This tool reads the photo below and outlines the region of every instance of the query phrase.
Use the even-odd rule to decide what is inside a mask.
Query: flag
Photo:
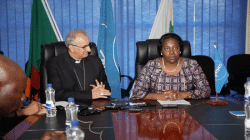
[[[108,81],[111,88],[111,97],[114,98],[121,98],[120,80],[119,67],[117,62],[118,60],[117,53],[116,40],[114,22],[113,17],[113,13],[111,0],[101,0],[100,19],[99,30],[97,46],[99,54],[100,57],[104,66]]]
[[[40,86],[40,76],[39,71],[40,73],[41,53],[41,44],[46,43],[56,42],[62,40],[62,38],[59,31],[57,27],[53,16],[50,12],[51,12],[48,4],[46,0],[33,0],[32,9],[31,19],[30,36],[29,61],[28,59],[28,62],[26,72],[27,78],[28,76],[27,82],[27,86],[25,92],[26,97],[27,97],[32,101],[38,101],[39,92]]]
[[[215,88],[217,93],[221,93],[220,92],[223,86],[227,80],[227,79],[229,75],[226,68],[222,62],[217,49],[216,46],[216,42],[214,45],[215,50],[215,54],[214,57],[215,55],[214,61],[215,59]]]
[[[174,33],[174,27],[171,22],[170,20],[169,34],[170,33]]]
[[[159,39],[163,34],[170,33],[174,33],[173,26],[173,0],[161,0],[161,2],[158,9],[154,22],[153,26],[150,33],[149,39]]]

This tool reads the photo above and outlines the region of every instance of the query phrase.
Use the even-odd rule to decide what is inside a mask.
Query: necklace
[[[181,59],[178,59],[178,63],[175,69],[171,71],[170,71],[165,68],[164,59],[165,58],[161,58],[163,59],[163,65],[167,72],[174,72],[179,65],[179,60]]]

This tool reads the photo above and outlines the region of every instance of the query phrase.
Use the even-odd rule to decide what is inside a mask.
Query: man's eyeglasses
[[[70,44],[70,45],[80,48],[85,49],[83,48],[90,47],[90,43],[89,45],[86,45],[82,47],[76,45]]]

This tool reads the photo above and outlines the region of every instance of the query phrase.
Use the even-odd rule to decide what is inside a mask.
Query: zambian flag
[[[26,72],[27,78],[28,76],[27,82],[27,86],[25,92],[26,97],[28,98],[32,101],[38,101],[39,96],[40,84],[40,76],[39,71],[40,73],[41,53],[41,44],[54,42],[61,41],[61,36],[56,24],[53,16],[50,12],[50,9],[47,0],[33,0],[32,9],[31,19],[30,38],[29,58],[27,67]]]

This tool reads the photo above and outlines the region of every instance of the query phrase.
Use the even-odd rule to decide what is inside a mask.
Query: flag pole
[[[218,93],[216,91],[216,102],[218,102]],[[214,46],[216,49],[216,42],[214,42]]]
[[[226,101],[221,101],[223,100],[218,101],[218,92],[216,92],[216,100],[207,100],[206,103],[212,105],[216,106],[219,105],[227,105],[230,104]],[[214,47],[216,50],[216,42],[214,42]],[[215,77],[217,77],[216,75]],[[216,84],[215,87],[216,88]],[[216,62],[216,59],[215,60]],[[215,90],[216,90],[217,89],[215,89]]]

